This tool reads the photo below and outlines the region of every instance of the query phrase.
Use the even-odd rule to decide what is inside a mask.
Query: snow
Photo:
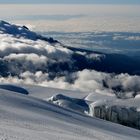
[[[23,27],[15,25],[12,25],[7,22],[3,21],[0,21],[0,31],[5,34],[5,33],[8,34],[15,35],[13,36],[20,37],[24,37],[35,40],[37,39],[37,34],[36,34],[33,32],[29,31],[29,29],[27,27],[23,26]]]
[[[91,140],[99,140],[97,139],[112,140],[138,140],[140,136],[140,132],[134,129],[104,121],[93,117],[93,118],[80,114],[64,108],[59,107],[41,99],[28,95],[20,94],[16,92],[11,91],[3,89],[0,89],[0,139],[21,140],[47,140],[45,139],[52,140],[82,140],[86,139]],[[38,94],[42,94],[41,87],[33,87],[38,89]],[[65,94],[65,91],[61,90],[60,92]],[[48,88],[45,87],[46,93]],[[25,84],[23,87],[26,88]],[[30,94],[33,95],[33,93]]]
[[[87,92],[82,92],[78,90],[77,91],[73,90],[66,90],[62,89],[64,90],[58,88],[44,87],[40,86],[26,85],[21,85],[21,86],[29,91],[30,96],[31,96],[42,99],[47,100],[47,99],[52,97],[53,96],[60,94],[64,94],[63,95],[73,98],[72,97],[80,99],[85,97],[86,95],[87,97]]]

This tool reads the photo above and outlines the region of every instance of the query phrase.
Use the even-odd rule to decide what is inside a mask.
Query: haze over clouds
[[[140,30],[140,24],[139,26],[140,18],[140,6],[138,5],[95,5],[97,4],[91,5],[79,5],[81,4],[73,5],[62,4],[56,5],[47,5],[49,4],[43,5],[40,4],[36,5],[30,5],[24,4],[26,5],[15,4],[11,5],[7,4],[2,4],[4,5],[0,5],[0,18],[17,23],[22,24],[27,24],[31,26],[34,30],[41,31],[67,31],[71,32],[71,31],[75,32],[76,31],[80,32],[85,31],[124,31],[139,32]]]
[[[139,0],[122,0],[124,1],[120,0],[115,1],[113,0],[85,0],[87,1],[83,0],[73,0],[69,1],[65,0],[26,0],[22,1],[16,0],[8,1],[10,0],[0,0],[0,3],[32,3],[30,4],[37,3],[45,3],[49,4],[47,3],[55,4],[53,3],[57,4],[55,3],[59,4],[57,3],[62,4],[62,3],[69,4],[75,4],[73,3],[78,4],[88,4],[86,3],[94,4],[98,3],[99,4],[138,4],[140,3]]]

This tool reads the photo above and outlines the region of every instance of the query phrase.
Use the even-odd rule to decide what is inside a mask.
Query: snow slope
[[[46,101],[46,100],[54,104],[56,104],[62,107],[92,116],[94,116],[103,119],[113,122],[121,124],[127,126],[135,128],[140,129],[140,99],[139,95],[137,95],[133,98],[120,99],[116,97],[112,92],[108,93],[105,91],[100,91],[96,90],[96,92],[90,92],[92,93],[76,91],[68,90],[64,90],[52,88],[35,86],[25,86],[25,88],[29,90],[29,95],[35,97],[42,99]]]
[[[49,102],[53,103],[68,109],[73,110],[77,112],[81,112],[86,114],[92,116],[106,120],[120,124],[138,129],[140,129],[140,99],[139,95],[135,96],[134,98],[122,99],[117,98],[114,94],[107,94],[106,92],[101,94],[101,92],[95,92],[91,93],[83,93],[88,95],[83,98],[81,97],[80,99],[76,98],[74,98],[75,96],[74,94],[73,97],[69,97],[69,95],[60,95],[62,94],[55,95],[48,99]]]
[[[108,140],[138,140],[140,136],[140,131],[134,129],[104,121],[99,119],[93,118],[71,111],[57,106],[47,102],[41,99],[36,98],[29,95],[25,95],[15,92],[3,89],[0,89],[0,139],[3,140],[48,140],[86,140],[84,139],[93,140],[97,140],[101,139]],[[41,86],[40,88],[39,95],[41,92]],[[66,92],[62,90],[61,92]],[[47,93],[47,87],[46,90]]]

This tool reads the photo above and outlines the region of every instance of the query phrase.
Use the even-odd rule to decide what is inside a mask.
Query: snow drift
[[[84,113],[89,111],[89,107],[85,100],[83,99],[71,98],[67,96],[65,96],[61,94],[57,94],[57,95],[50,97],[52,98],[47,99],[47,101],[63,107],[69,109],[79,112]]]
[[[18,86],[12,85],[8,84],[10,85],[6,84],[0,84],[0,89],[3,89],[15,92],[27,95],[29,94],[27,90],[23,88]]]

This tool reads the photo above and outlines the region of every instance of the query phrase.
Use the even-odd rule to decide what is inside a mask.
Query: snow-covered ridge
[[[29,39],[33,40],[42,39],[40,40],[48,41],[50,43],[58,43],[58,41],[53,39],[54,38],[46,38],[34,32],[29,30],[28,27],[24,26],[20,26],[12,24],[9,23],[4,21],[0,21],[0,33],[5,34],[9,34],[13,36],[13,37],[22,38],[20,37]]]

